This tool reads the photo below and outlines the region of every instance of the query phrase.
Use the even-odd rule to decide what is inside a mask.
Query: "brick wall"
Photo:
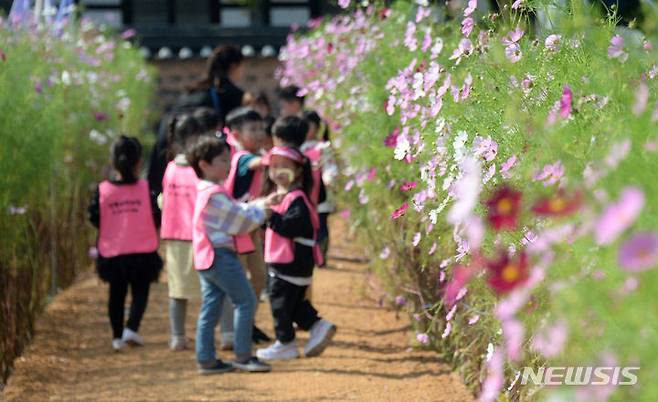
[[[158,69],[158,90],[156,100],[157,106],[161,111],[171,106],[187,85],[193,82],[201,77],[205,68],[206,59],[166,59],[164,60],[154,60],[150,63]],[[267,58],[260,57],[245,59],[245,67],[242,82],[235,83],[241,88],[254,94],[262,92],[266,93],[275,111],[277,110],[276,93],[277,83],[274,79],[274,71],[278,63],[277,59],[273,57]]]

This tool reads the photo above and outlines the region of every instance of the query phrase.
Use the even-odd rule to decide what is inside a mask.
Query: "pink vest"
[[[218,193],[222,193],[231,198],[232,198],[223,186],[215,184],[204,189],[198,191],[193,216],[193,241],[194,265],[197,270],[204,270],[210,268],[214,259],[214,250],[211,242],[206,233],[205,227],[203,222],[202,215],[212,195]],[[250,236],[246,234],[242,235],[234,236],[234,244],[237,253],[246,253],[253,252],[255,248]]]
[[[161,238],[166,239],[192,241],[192,221],[196,197],[196,187],[199,180],[194,170],[191,166],[181,166],[172,161],[168,165],[163,178],[163,198],[161,232]]]
[[[234,134],[229,131],[226,135],[227,135],[226,140],[227,145],[228,145],[230,153],[231,158],[232,157],[239,147],[239,145],[236,138],[235,138]]]
[[[114,257],[120,255],[155,252],[158,247],[158,240],[157,231],[153,219],[149,186],[145,180],[139,180],[134,184],[116,185],[104,180],[99,186],[100,216],[100,226],[97,247],[100,255],[106,258]]]
[[[290,206],[298,197],[302,197],[306,205],[310,212],[311,222],[314,234],[312,239],[306,239],[298,238],[294,239],[280,235],[268,227],[265,232],[265,243],[264,250],[266,263],[276,263],[285,264],[293,262],[294,258],[294,243],[296,242],[313,247],[314,262],[318,265],[322,265],[323,257],[319,246],[317,243],[317,233],[319,226],[319,218],[315,209],[311,204],[306,195],[302,190],[294,190],[286,195],[280,204],[272,206],[272,210],[280,214],[284,214]]]
[[[227,178],[224,183],[226,189],[232,196],[237,176],[239,159],[243,156],[251,154],[250,152],[243,150],[232,153],[230,170]],[[249,198],[254,199],[258,197],[262,188],[263,172],[261,168],[254,171],[254,172],[250,186],[248,190]]]
[[[322,168],[317,166],[321,159],[322,151],[316,146],[306,150],[305,154],[311,162],[312,168],[312,174],[313,182],[311,190],[310,198],[314,205],[318,206],[320,193],[322,176]]]

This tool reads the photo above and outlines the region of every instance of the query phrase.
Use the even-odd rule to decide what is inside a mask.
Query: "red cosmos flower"
[[[538,200],[532,207],[532,211],[539,216],[567,216],[572,214],[578,210],[582,203],[582,193],[577,192],[569,197],[565,195],[563,191],[559,191],[556,195]]]
[[[417,187],[417,182],[415,181],[411,181],[413,182],[408,182],[401,185],[400,188],[403,191],[408,191]]]
[[[327,48],[327,53],[331,54],[334,48],[334,47],[333,43],[329,42],[331,43],[328,43]]]
[[[520,205],[522,196],[521,192],[516,191],[505,185],[497,190],[486,203],[488,210],[488,219],[490,224],[497,230],[512,229],[516,228],[520,210]]]
[[[499,295],[507,293],[523,283],[528,279],[528,260],[527,255],[523,251],[513,261],[506,252],[502,252],[498,260],[492,261],[487,261],[487,267],[490,275],[488,281],[489,284]]]
[[[389,8],[382,8],[384,9],[380,10],[379,15],[380,20],[384,20],[388,18],[391,12],[391,9]]]
[[[6,60],[6,55],[2,49],[0,49],[0,58],[4,63]]]
[[[395,220],[404,215],[406,211],[409,207],[409,205],[406,201],[402,206],[393,212],[391,218],[393,220]]]
[[[395,148],[397,144],[397,140],[400,132],[400,128],[396,127],[393,131],[392,133],[391,133],[385,138],[384,143],[385,146],[391,148]]]

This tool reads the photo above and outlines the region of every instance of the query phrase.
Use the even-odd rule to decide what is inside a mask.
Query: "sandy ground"
[[[173,352],[166,347],[169,338],[166,283],[159,283],[153,286],[148,308],[140,331],[147,341],[144,347],[125,349],[119,353],[112,352],[110,327],[106,313],[107,287],[89,273],[56,298],[38,322],[35,339],[15,365],[15,370],[0,398],[9,401],[133,400],[168,401],[467,401],[474,399],[456,374],[430,351],[411,350],[410,345],[413,337],[406,317],[396,318],[396,313],[379,306],[365,286],[367,267],[362,261],[363,252],[341,234],[345,228],[339,219],[332,221],[333,239],[329,269],[316,270],[314,286],[314,303],[322,315],[337,324],[338,332],[332,344],[321,357],[274,363],[272,372],[264,374],[235,373],[207,376],[197,374],[193,351]],[[257,318],[258,325],[272,335],[272,323],[268,304],[260,305]],[[198,303],[193,303],[188,320],[188,336],[193,337]],[[231,352],[220,352],[220,358],[233,359]],[[307,338],[307,333],[298,332],[301,345]]]

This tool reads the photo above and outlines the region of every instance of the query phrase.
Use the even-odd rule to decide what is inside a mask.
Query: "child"
[[[261,158],[260,153],[266,137],[263,126],[263,119],[260,114],[253,109],[246,107],[232,111],[227,117],[227,125],[236,142],[236,150],[231,156],[231,167],[224,186],[234,199],[241,201],[245,201],[257,198],[261,191],[263,170],[261,164]],[[265,286],[266,276],[266,268],[264,262],[262,248],[261,232],[258,228],[250,234],[252,247],[248,253],[239,254],[240,263],[250,272],[250,281],[257,298],[259,298]],[[260,328],[254,327],[253,332],[253,339],[255,343],[272,341]]]
[[[265,222],[270,207],[277,197],[273,196],[248,203],[237,203],[222,185],[228,174],[230,162],[228,146],[223,138],[209,136],[200,138],[189,150],[187,158],[199,178],[198,190],[193,219],[193,241],[194,263],[200,277],[202,293],[202,304],[197,324],[196,353],[200,374],[222,373],[237,368],[245,371],[260,372],[270,371],[271,367],[251,355],[252,331],[256,301],[256,297],[235,252],[241,251],[246,235]],[[231,365],[216,359],[214,336],[214,329],[221,315],[222,304],[227,294],[234,306],[234,322],[235,332],[234,351],[237,358]]]
[[[162,218],[161,235],[166,247],[166,263],[169,298],[169,313],[171,332],[170,349],[177,351],[186,349],[185,324],[188,300],[199,298],[199,280],[193,266],[192,245],[192,219],[196,196],[197,176],[187,160],[184,151],[196,138],[204,132],[203,122],[188,113],[171,118],[167,140],[171,160],[168,164],[162,181]]]
[[[283,202],[272,207],[272,213],[267,224],[265,244],[265,260],[268,265],[270,278],[269,295],[277,341],[269,347],[257,350],[257,357],[266,360],[276,360],[293,359],[299,357],[293,324],[297,324],[298,328],[310,331],[310,337],[304,349],[306,357],[319,356],[330,342],[336,331],[335,325],[319,317],[317,311],[305,296],[306,290],[311,283],[314,265],[321,262],[322,257],[316,240],[319,223],[317,213],[307,197],[312,183],[310,164],[297,148],[275,146],[267,156],[266,161],[269,165],[268,180],[264,189],[266,192],[276,185],[276,193],[284,195]]]
[[[301,117],[304,108],[305,96],[298,95],[300,88],[294,85],[290,85],[279,90],[279,99],[281,110],[281,116],[284,117],[293,116],[297,116]]]
[[[287,116],[278,118],[273,125],[272,130],[273,146],[285,146],[289,147],[300,148],[306,140],[307,133],[309,129],[309,123],[304,119],[297,116]]]
[[[331,153],[331,144],[325,140],[321,141],[319,138],[328,138],[328,130],[326,125],[315,111],[305,111],[304,116],[309,124],[309,128],[306,140],[299,149],[311,160],[314,181],[311,193],[311,200],[317,207],[320,221],[320,225],[318,235],[318,240],[323,256],[323,267],[326,260],[329,242],[328,220],[328,216],[335,211],[335,206],[331,198],[328,188],[332,186],[337,175],[337,165]]]
[[[157,226],[160,222],[160,212],[157,206],[155,194],[151,193],[147,182],[137,178],[141,165],[142,146],[136,138],[122,136],[111,146],[111,159],[113,167],[117,173],[116,179],[100,183],[89,208],[89,217],[92,224],[99,229],[97,244],[98,253],[97,264],[97,271],[101,279],[109,283],[109,294],[108,311],[113,333],[112,347],[118,351],[127,343],[134,346],[143,345],[144,341],[138,333],[140,323],[147,306],[149,291],[151,282],[157,281],[163,263],[157,252],[158,246]],[[124,306],[129,285],[131,290],[132,299],[128,321],[124,329]]]

